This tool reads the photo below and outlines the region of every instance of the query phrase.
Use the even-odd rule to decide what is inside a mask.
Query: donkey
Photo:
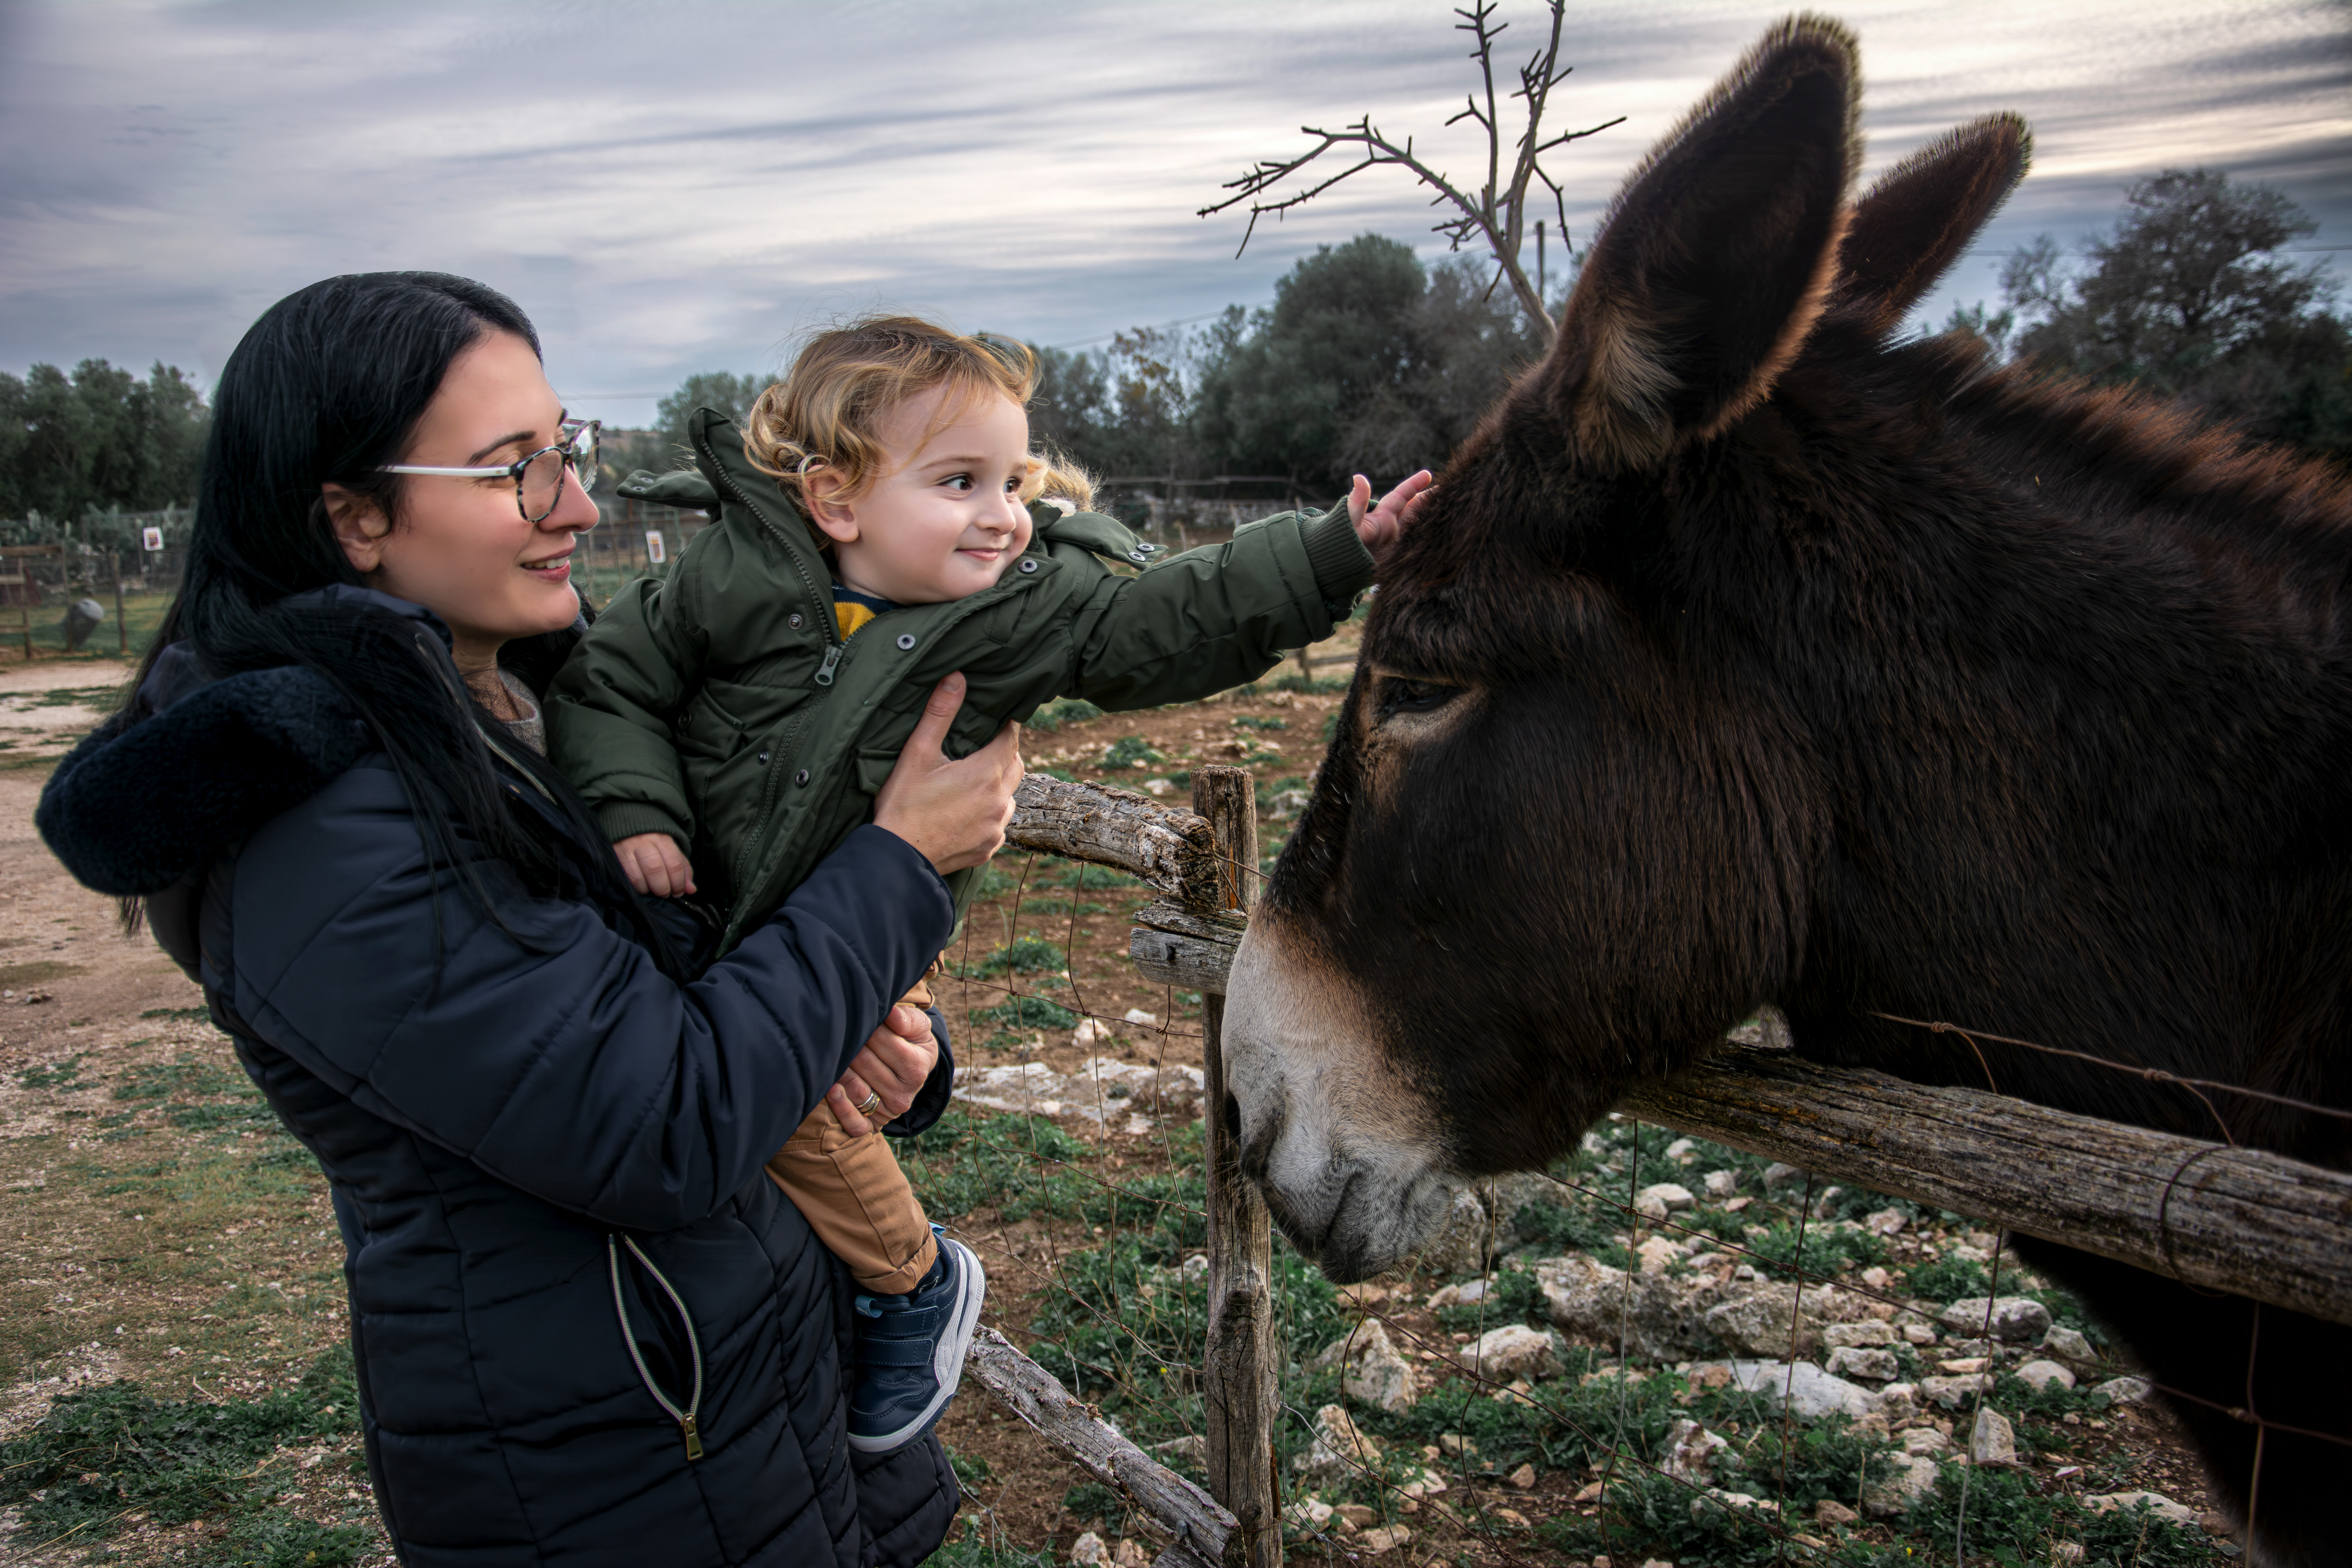
[[[1690,1066],[1761,1003],[1779,1004],[1806,1054],[1933,1083],[1985,1083],[1972,1049],[1876,1016],[1937,1018],[2336,1107],[2352,1106],[2352,495],[2341,476],[2122,390],[2049,384],[1991,364],[1970,335],[1905,338],[1899,324],[2022,177],[2031,144],[2021,121],[2000,115],[1952,131],[1848,203],[1859,160],[1857,48],[1840,25],[1807,16],[1776,26],[1634,170],[1587,256],[1551,350],[1487,416],[1389,554],[1333,746],[1234,963],[1225,1019],[1231,1125],[1284,1233],[1343,1281],[1402,1261],[1440,1226],[1454,1180],[1548,1163],[1633,1085]],[[2352,1433],[2352,1331],[2021,1238],[2027,1261],[2074,1288],[2146,1361],[2239,1514],[2258,1499],[2254,1562],[2344,1564],[2352,1537],[2352,1448],[2271,1428],[2262,1443],[2231,1406],[2316,1433]],[[2212,1138],[2211,1113],[2186,1092],[2088,1065],[1986,1045],[2000,1091],[2110,1120]],[[2250,1099],[2213,1096],[2236,1141],[2333,1166],[2352,1163],[2347,1122]]]

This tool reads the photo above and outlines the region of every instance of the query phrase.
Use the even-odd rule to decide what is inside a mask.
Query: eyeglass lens
[[[551,447],[532,457],[520,476],[520,499],[527,520],[535,522],[542,521],[553,510],[559,498],[562,477],[566,466],[572,468],[583,494],[592,492],[596,473],[597,433],[593,425],[575,434],[571,458]]]

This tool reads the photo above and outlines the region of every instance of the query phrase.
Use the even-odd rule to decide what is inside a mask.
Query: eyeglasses
[[[597,465],[600,421],[562,426],[565,438],[558,444],[541,448],[511,464],[494,467],[440,467],[400,464],[382,466],[377,471],[394,474],[485,479],[509,477],[515,480],[518,509],[526,521],[536,524],[550,515],[560,499],[563,473],[567,468],[575,475],[583,495],[593,492]]]

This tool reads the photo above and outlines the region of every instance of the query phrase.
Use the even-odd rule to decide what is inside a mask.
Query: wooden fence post
[[[1202,996],[1205,1159],[1208,1190],[1209,1311],[1203,1370],[1210,1493],[1238,1520],[1239,1561],[1255,1568],[1279,1568],[1282,1548],[1274,1440],[1278,1415],[1276,1327],[1273,1311],[1270,1219],[1262,1196],[1239,1171],[1239,1149],[1226,1118],[1227,1095],[1221,1041],[1224,996],[1219,993]],[[1254,900],[1257,858],[1255,781],[1244,767],[1213,766],[1194,770],[1193,809],[1210,822],[1215,851],[1213,901],[1209,887],[1187,888],[1188,901],[1223,910],[1245,910]]]

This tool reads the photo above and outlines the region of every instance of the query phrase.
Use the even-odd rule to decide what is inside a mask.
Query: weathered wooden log
[[[1015,814],[1006,831],[1009,845],[1109,867],[1143,879],[1157,890],[1188,901],[1188,889],[1204,889],[1213,884],[1213,851],[1208,822],[1192,812],[1162,805],[1143,795],[1101,784],[1072,783],[1031,773],[1022,781],[1015,796]]]
[[[1223,995],[1235,947],[1246,924],[1245,918],[1228,910],[1193,910],[1175,900],[1160,900],[1146,905],[1135,913],[1129,954],[1146,977],[1210,995]]]
[[[2113,1123],[1976,1089],[1920,1087],[1871,1069],[1824,1067],[1788,1053],[1731,1047],[1682,1076],[1639,1088],[1620,1103],[1621,1111],[1758,1154],[2213,1289],[2344,1323],[2352,1323],[2352,1175],[2269,1154]]]
[[[1238,1561],[1254,1568],[1279,1568],[1283,1558],[1275,1442],[1279,1415],[1277,1377],[1280,1363],[1273,1301],[1270,1217],[1260,1189],[1241,1172],[1239,1144],[1222,1110],[1227,1096],[1222,1050],[1223,994],[1205,995],[1202,1006],[1209,1301],[1203,1359],[1206,1461],[1211,1492],[1238,1521]],[[1192,904],[1225,915],[1223,922],[1200,916],[1203,925],[1239,927],[1254,900],[1258,853],[1254,778],[1244,768],[1212,765],[1193,772],[1193,807],[1212,826],[1214,886],[1192,889]]]
[[[1158,1462],[1068,1393],[1057,1380],[994,1330],[983,1327],[975,1335],[967,1355],[967,1368],[1023,1421],[1103,1483],[1115,1487],[1172,1541],[1155,1563],[1155,1568],[1218,1568],[1242,1563],[1236,1519],[1198,1486]]]

